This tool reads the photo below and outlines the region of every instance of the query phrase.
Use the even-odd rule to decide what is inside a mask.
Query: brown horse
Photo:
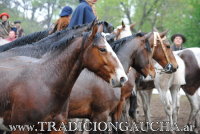
[[[1,77],[0,82],[0,93],[1,97],[0,102],[0,117],[3,118],[3,125],[15,125],[36,124],[40,121],[52,121],[59,122],[63,121],[66,122],[66,108],[69,96],[72,88],[76,80],[83,69],[87,68],[114,86],[118,86],[123,84],[128,79],[119,60],[116,55],[106,41],[102,33],[97,33],[98,28],[96,24],[93,28],[91,33],[85,33],[80,36],[74,36],[70,38],[64,39],[52,45],[51,51],[38,61],[34,62],[29,65],[25,65],[20,67],[12,68],[0,67],[0,75],[5,77]]]
[[[129,86],[126,86],[121,89],[113,89],[106,84],[103,84],[103,83],[100,79],[96,78],[90,73],[89,74],[86,72],[82,72],[76,83],[74,87],[70,98],[69,113],[69,117],[74,118],[89,118],[90,120],[97,121],[105,121],[110,113],[114,112],[113,117],[115,121],[119,119],[121,115],[122,109],[123,104],[124,106],[125,101],[130,95],[134,86],[134,84],[132,81],[128,82]],[[152,34],[149,34],[145,35],[146,40],[135,40],[131,42],[131,40],[129,43],[125,43],[122,48],[121,47],[117,53],[117,54],[125,69],[127,72],[131,64],[129,63],[131,60],[131,55],[134,55],[135,51],[133,46],[138,46],[138,41],[144,42],[146,43],[145,48],[149,45],[153,48],[154,44],[153,46],[152,40],[154,35]],[[154,57],[164,66],[168,65],[168,61],[167,61],[164,53],[161,53],[164,51],[160,43],[159,45],[159,40],[157,40],[157,45],[154,49]],[[174,67],[177,67],[177,64],[171,51],[168,47],[169,45],[167,41],[163,46],[164,46],[168,55],[172,54],[172,56],[169,56],[171,61],[173,62]],[[143,57],[144,58],[148,58],[148,56],[142,56],[144,52],[139,52],[137,56],[135,57],[139,58]],[[133,62],[137,65],[140,62],[144,61],[144,59],[138,59]],[[163,38],[166,34],[166,32],[164,32],[159,34]],[[132,66],[134,67],[138,70],[136,66]],[[126,88],[130,86],[132,88]],[[143,67],[145,68],[145,63]],[[149,59],[151,58],[150,56]],[[87,80],[86,78],[87,75]]]
[[[152,54],[153,58],[157,61],[159,61],[158,63],[164,68],[163,71],[167,73],[171,73],[176,71],[178,66],[174,57],[171,50],[170,49],[170,44],[168,40],[167,41],[165,34],[166,36],[167,31],[160,33],[159,34],[157,29],[154,29],[154,31],[147,34],[146,35],[148,38],[149,39],[145,41],[151,45],[152,50]],[[121,39],[122,37],[126,37],[132,35],[131,28],[132,30],[135,25],[136,24],[133,24],[129,26],[125,25],[122,21],[122,25],[115,29],[115,30],[110,38],[108,38],[109,40],[107,41],[111,42],[114,38]]]
[[[145,35],[146,36],[148,37],[148,42],[146,43],[149,43],[152,49],[152,56],[164,69],[163,71],[167,73],[170,73],[175,72],[178,67],[178,65],[172,52],[170,48],[170,44],[168,40],[166,38],[167,31],[159,33],[157,32],[152,32]],[[136,95],[134,94],[132,94],[132,90],[135,86],[135,81],[134,84],[131,80],[134,80],[135,78],[133,79],[133,75],[131,78],[130,75],[129,73],[128,75],[130,78],[123,88],[121,98],[116,110],[113,115],[113,118],[116,119],[116,118],[119,119],[123,111],[123,118],[121,119],[127,119],[124,121],[128,121],[128,117],[129,117],[127,113],[133,117],[135,116],[135,109],[129,109],[129,111],[127,110],[129,106],[128,106],[129,104],[124,105],[126,101],[129,97],[132,100],[130,105],[136,105]],[[123,106],[125,105],[125,109]],[[135,74],[131,74],[134,75],[135,77]]]
[[[69,112],[69,118],[88,118],[92,121],[106,121],[109,116],[111,112],[113,112],[115,108],[119,102],[121,95],[121,89],[119,88],[114,88],[114,89],[106,83],[101,79],[97,77],[92,73],[86,70],[84,70],[79,77],[76,82],[73,88],[72,93],[70,97]],[[141,37],[136,35],[135,37],[133,36],[122,39],[118,41],[114,44],[112,44],[114,50],[117,54],[120,60],[121,61],[126,72],[128,72],[130,66],[136,67],[137,71],[138,71],[142,73],[146,76],[150,73],[154,76],[154,69],[150,63],[149,59],[151,58],[151,54],[148,48],[149,48],[148,44],[145,43],[145,37],[143,36]]]

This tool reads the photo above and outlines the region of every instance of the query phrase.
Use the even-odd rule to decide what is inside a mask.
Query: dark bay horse
[[[167,73],[172,73],[176,71],[178,66],[174,57],[171,50],[168,48],[170,48],[170,44],[168,40],[167,41],[165,34],[166,36],[167,31],[159,33],[157,29],[154,29],[153,32],[147,33],[142,33],[145,34],[150,39],[145,41],[147,41],[147,43],[150,43],[152,50],[152,54],[153,58],[157,61],[159,61],[159,64],[164,68],[163,71]],[[119,39],[121,39],[121,37],[126,37],[132,35],[131,30],[134,26],[134,24],[133,24],[130,26],[125,26],[123,22],[122,21],[122,25],[117,28],[108,39],[109,43],[111,43],[112,39],[113,41],[115,37]]]
[[[51,36],[50,37],[49,33],[49,30],[39,31],[41,32],[36,32],[26,36],[21,37],[14,41],[6,44],[2,46],[0,46],[0,52],[3,52],[13,48],[28,45],[36,45],[38,44],[34,42],[39,42],[39,44],[43,43],[43,45],[47,43],[49,39],[53,39],[57,40],[65,36],[66,35],[70,36],[69,33],[72,35],[77,33],[71,33],[76,31],[73,30],[76,29],[77,29],[76,32],[80,32],[81,33],[85,31],[90,31],[95,21],[88,24],[78,25],[71,28],[68,28],[62,31],[56,33]],[[112,25],[105,21],[100,21],[99,23],[98,21],[98,25],[103,25],[103,32],[106,33],[111,33],[113,30],[114,29]],[[22,47],[23,48],[14,49],[14,51],[19,51],[24,48]],[[49,37],[47,37],[48,35],[49,35]]]
[[[69,97],[72,88],[82,69],[86,68],[93,72],[114,86],[119,86],[128,80],[123,68],[116,55],[106,41],[102,33],[97,33],[98,28],[96,24],[90,33],[85,33],[80,36],[74,36],[70,38],[64,39],[60,41],[53,44],[51,48],[51,51],[38,61],[22,67],[11,68],[1,67],[0,70],[0,75],[5,77],[1,77],[0,82],[0,93],[1,97],[0,101],[0,115],[3,120],[3,125],[14,125],[37,124],[38,121],[51,121],[60,122],[66,120],[66,114],[62,113],[64,108],[66,112],[67,101]]]

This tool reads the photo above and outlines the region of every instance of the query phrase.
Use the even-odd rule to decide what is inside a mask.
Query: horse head
[[[172,73],[176,71],[178,67],[178,65],[174,56],[171,49],[170,48],[170,44],[166,37],[166,35],[168,31],[163,31],[165,32],[152,32],[145,35],[146,38],[148,43],[150,44],[152,51],[152,55],[153,59],[154,59],[163,67],[165,72],[168,73]]]
[[[151,53],[150,45],[149,45],[147,41],[146,43],[146,38],[143,34],[140,33],[136,34],[136,35],[138,39],[138,42],[136,42],[140,44],[138,48],[134,57],[134,62],[132,63],[134,63],[132,67],[134,67],[136,70],[137,71],[142,74],[142,75],[146,77],[148,75],[149,75],[154,78],[156,74],[155,71],[154,65],[152,64]]]
[[[85,42],[86,46],[85,44],[86,49],[83,55],[84,66],[88,68],[91,72],[92,71],[108,82],[114,87],[122,86],[128,79],[120,62],[116,55],[113,51],[109,44],[107,42],[104,33],[102,33],[103,29],[96,24],[95,24],[92,29],[91,33],[89,34],[88,35],[87,39]]]

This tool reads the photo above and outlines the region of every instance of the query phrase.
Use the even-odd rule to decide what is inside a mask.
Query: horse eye
[[[166,45],[167,48],[170,48],[170,45]]]
[[[102,52],[107,52],[106,48],[100,48],[98,49]]]

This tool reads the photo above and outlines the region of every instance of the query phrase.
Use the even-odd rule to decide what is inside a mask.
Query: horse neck
[[[41,58],[44,54],[48,52],[48,51],[51,46],[52,42],[56,42],[64,38],[69,38],[69,36],[81,33],[87,29],[87,27],[86,26],[82,27],[76,30],[66,30],[59,33],[61,34],[55,35],[50,35],[50,37],[45,38],[42,40],[38,42],[37,42],[33,45],[29,45],[23,46],[21,49],[20,46],[16,52],[19,53],[20,51],[18,50],[21,50],[22,54],[21,55],[29,56],[37,58]],[[26,49],[26,51],[23,51],[24,50]],[[70,34],[67,33],[70,32]]]
[[[81,72],[83,68],[82,59],[82,55],[84,50],[82,47],[82,43],[78,43],[78,42],[82,42],[82,39],[79,38],[74,41],[64,50],[60,53],[58,52],[52,55],[45,60],[42,65],[43,65],[43,71],[47,71],[48,69],[47,76],[44,76],[44,78],[51,86],[49,87],[53,87],[50,89],[53,90],[53,93],[56,93],[57,97],[63,98],[64,99],[68,97],[75,82]]]
[[[126,42],[126,44],[124,44],[122,48],[117,52],[117,55],[120,61],[121,62],[124,69],[126,73],[127,73],[130,67],[133,63],[132,63],[134,55],[136,54],[139,47],[140,46],[138,41],[137,38],[135,38],[131,40]]]

